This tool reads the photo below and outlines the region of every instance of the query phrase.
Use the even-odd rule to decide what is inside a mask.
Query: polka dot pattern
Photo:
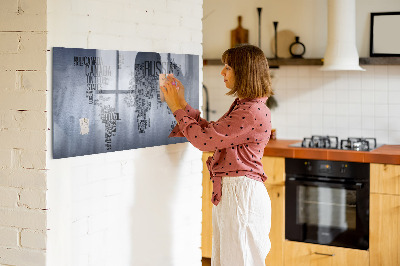
[[[207,165],[213,185],[213,194],[211,200],[215,206],[220,202],[222,196],[221,181],[224,176],[246,176],[252,179],[264,182],[266,178],[261,161],[265,147],[268,143],[271,126],[270,110],[265,105],[267,98],[235,100],[228,111],[217,122],[209,122],[200,117],[200,111],[193,109],[189,104],[183,109],[177,110],[174,115],[178,123],[172,131],[169,137],[185,137],[197,148],[203,151],[215,151],[213,156],[208,158]]]

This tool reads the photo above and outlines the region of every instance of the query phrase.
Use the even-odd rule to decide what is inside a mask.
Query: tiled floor
[[[202,261],[202,266],[211,266],[211,259],[209,258],[204,258],[203,256]]]

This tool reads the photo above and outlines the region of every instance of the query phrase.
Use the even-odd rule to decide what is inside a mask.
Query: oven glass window
[[[299,224],[304,224],[342,229],[356,229],[356,191],[342,188],[317,187],[311,186],[298,186],[297,197],[298,209],[297,222]]]

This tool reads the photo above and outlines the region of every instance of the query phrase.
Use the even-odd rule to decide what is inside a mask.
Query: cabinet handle
[[[331,256],[335,256],[335,254],[330,254],[324,253],[314,252],[314,254],[318,255]]]

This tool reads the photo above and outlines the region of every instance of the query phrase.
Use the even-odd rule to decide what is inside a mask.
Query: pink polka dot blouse
[[[216,122],[209,122],[200,117],[200,111],[193,109],[189,104],[183,109],[175,110],[174,115],[179,124],[170,133],[169,137],[186,137],[191,144],[202,151],[214,151],[214,155],[207,160],[207,166],[210,173],[210,178],[213,183],[213,192],[211,201],[214,205],[218,205],[222,197],[221,181],[224,176],[245,176],[263,182],[267,179],[261,161],[264,150],[270,138],[271,122],[270,111],[266,105],[267,96],[263,98],[249,99],[242,99],[236,98],[228,111]]]

